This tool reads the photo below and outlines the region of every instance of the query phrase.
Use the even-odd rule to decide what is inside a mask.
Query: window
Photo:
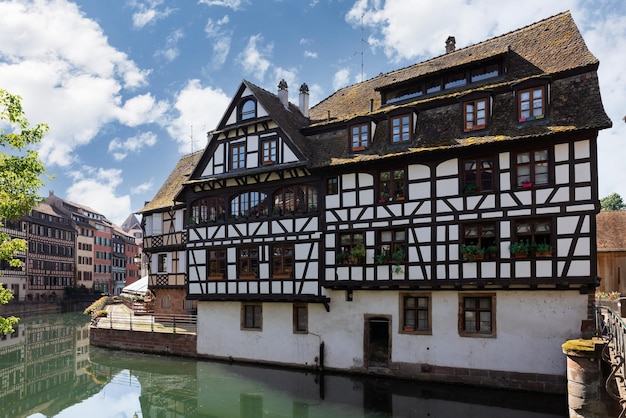
[[[308,333],[308,308],[306,304],[293,304],[293,333]]]
[[[467,337],[496,337],[495,310],[496,303],[495,294],[486,295],[482,294],[478,295],[466,294],[468,295],[459,294],[459,335]]]
[[[157,267],[157,272],[162,273],[167,272],[167,254],[158,254],[158,258],[157,260],[158,264]]]
[[[526,188],[536,185],[544,185],[549,184],[550,178],[549,174],[550,156],[548,149],[538,149],[540,150],[529,151],[516,154],[515,158],[516,180],[517,187]]]
[[[487,127],[488,107],[488,102],[486,98],[483,98],[463,103],[464,127],[464,132],[483,129]]]
[[[379,231],[379,246],[378,251],[375,257],[378,264],[382,264],[395,263],[397,264],[405,262],[406,246],[406,230],[393,230],[389,231]]]
[[[235,196],[231,201],[231,215],[234,217],[239,217],[246,218],[250,217],[267,216],[269,211],[267,199],[267,194],[260,192],[248,192]]]
[[[277,164],[277,141],[276,137],[271,139],[263,140],[261,143],[261,164],[266,165]]]
[[[337,251],[336,259],[338,264],[362,264],[365,258],[364,235],[363,233],[345,233],[339,235],[339,247]]]
[[[274,278],[284,278],[288,279],[293,277],[294,259],[294,248],[292,244],[284,244],[282,245],[276,245],[272,246],[272,273]]]
[[[247,279],[256,278],[258,274],[259,262],[259,251],[257,246],[248,246],[239,248],[238,252],[239,274],[240,278]]]
[[[226,216],[226,200],[220,197],[209,197],[196,200],[191,205],[191,215],[189,219],[189,224],[195,224],[209,222],[214,222],[220,220],[224,220]]]
[[[552,256],[552,236],[551,232],[552,228],[551,221],[548,217],[542,219],[532,219],[521,221],[516,221],[514,225],[514,241],[510,248],[511,252],[515,254],[520,253],[530,255],[535,255]]]
[[[463,225],[463,233],[461,251],[465,260],[473,261],[478,258],[489,259],[496,259],[498,251],[496,243],[496,226],[494,222],[483,222],[481,223],[473,223]]]
[[[218,248],[216,249],[212,249],[208,251],[209,268],[208,277],[209,280],[218,280],[223,279],[226,269],[226,248]]]
[[[232,144],[230,150],[231,148],[231,157],[230,166],[232,170],[242,169],[246,167],[246,148],[245,143],[240,143],[238,144]]]
[[[399,170],[386,171],[379,173],[379,201],[380,203],[397,200],[404,200],[405,192],[405,172],[404,168]]]
[[[251,119],[256,117],[256,104],[254,100],[250,99],[243,102],[240,107],[240,120],[244,120]]]
[[[363,150],[367,148],[369,144],[369,124],[365,123],[366,124],[353,125],[350,130],[351,134],[351,150],[356,151]]]
[[[518,91],[518,118],[519,122],[522,122],[544,118],[545,113],[546,104],[545,97],[545,87],[543,86]]]
[[[391,143],[395,144],[410,141],[412,133],[411,124],[411,115],[401,115],[399,116],[395,116],[390,118],[391,130]]]
[[[432,330],[431,321],[431,298],[430,294],[424,294],[418,293],[416,294],[401,294],[401,310],[400,314],[401,322],[401,332],[421,334],[431,334]]]
[[[262,330],[262,305],[258,304],[243,304],[242,307],[242,314],[241,323],[242,329],[258,330]]]
[[[487,157],[485,158],[480,158],[468,159],[463,161],[462,186],[464,192],[468,193],[493,190],[494,176],[494,159]]]
[[[326,194],[329,195],[334,195],[338,194],[338,177],[331,177],[327,179],[327,187]]]
[[[161,300],[161,307],[165,309],[169,309],[170,307],[170,299],[168,295],[165,295]]]
[[[317,190],[311,186],[292,186],[281,189],[274,193],[273,214],[276,215],[281,215],[291,213],[302,213],[317,212]]]

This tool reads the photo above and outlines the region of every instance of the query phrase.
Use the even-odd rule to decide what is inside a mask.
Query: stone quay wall
[[[188,357],[197,357],[197,334],[177,333],[148,332],[100,328],[91,326],[89,332],[90,344],[99,347],[139,352],[153,354],[159,354],[183,356]]]

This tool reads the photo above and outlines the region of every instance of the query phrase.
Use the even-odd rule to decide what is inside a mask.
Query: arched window
[[[297,185],[280,189],[274,194],[273,203],[273,214],[298,213],[307,213],[317,211],[317,191],[315,187],[309,186],[301,186]]]
[[[196,224],[224,220],[226,216],[227,208],[225,200],[220,197],[208,197],[194,201],[191,206],[191,215],[189,221],[190,224]]]
[[[252,99],[251,99],[244,101],[240,106],[240,120],[244,120],[251,119],[256,117],[256,102]]]
[[[267,198],[268,198],[267,194],[260,192],[248,192],[235,196],[231,201],[231,215],[235,217],[245,217],[266,216],[268,213],[268,206]]]

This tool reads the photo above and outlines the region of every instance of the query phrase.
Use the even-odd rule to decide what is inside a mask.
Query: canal
[[[88,318],[80,314],[63,314],[21,321],[14,334],[0,337],[0,418],[38,417],[127,418],[139,417],[164,418],[202,417],[223,418],[291,417],[295,418],[336,417],[386,418],[391,417],[488,417],[526,418],[567,417],[566,396],[547,395],[368,377],[309,373],[264,367],[257,367],[181,358],[138,354],[90,347]]]

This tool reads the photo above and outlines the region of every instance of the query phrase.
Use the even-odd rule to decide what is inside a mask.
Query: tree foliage
[[[4,152],[0,152],[0,226],[3,226],[1,220],[15,220],[26,214],[38,203],[42,200],[37,191],[44,185],[43,178],[45,169],[36,152],[28,148],[40,142],[44,135],[48,130],[48,126],[41,123],[31,126],[22,108],[22,98],[0,88],[0,145]],[[23,263],[14,257],[18,251],[24,251],[28,248],[26,241],[22,239],[12,239],[7,233],[0,233],[0,260],[8,261],[12,267],[20,267]],[[13,325],[17,323],[18,318],[14,317],[0,318],[0,334],[13,332]],[[12,293],[0,284],[0,306],[9,302],[13,297]]]
[[[626,204],[623,201],[621,196],[617,193],[613,193],[601,199],[600,204],[601,202],[601,211],[609,211],[622,210],[626,208]]]

